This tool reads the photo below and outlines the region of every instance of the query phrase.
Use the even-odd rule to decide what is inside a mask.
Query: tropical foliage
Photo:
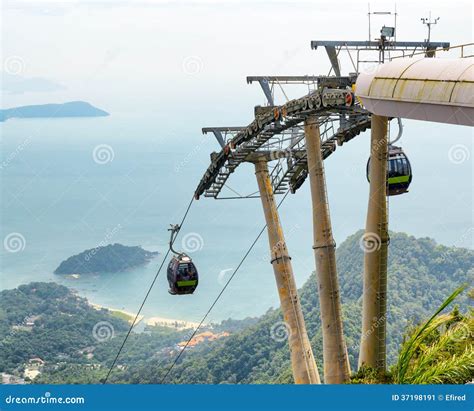
[[[413,329],[403,342],[397,363],[394,368],[393,373],[394,382],[398,384],[453,384],[466,383],[474,377],[474,318],[471,312],[462,316],[457,308],[453,312],[446,314],[440,314],[463,290],[462,286],[454,292],[439,308],[431,318]]]
[[[446,290],[451,290],[466,282],[474,282],[474,252],[470,250],[440,246],[430,239],[419,239],[399,233],[391,233],[391,250],[389,256],[389,273],[388,330],[387,334],[389,366],[397,362],[399,350],[405,333],[410,326],[430,317],[446,296]],[[216,342],[212,348],[206,347],[186,352],[167,378],[167,382],[176,383],[292,383],[292,377],[290,369],[288,345],[286,340],[272,338],[272,329],[283,320],[279,310],[269,310],[256,324],[224,340]],[[363,254],[359,244],[362,232],[357,232],[338,247],[337,258],[340,280],[344,319],[344,328],[352,369],[356,370],[359,347],[361,323]],[[313,274],[299,292],[309,334],[321,375],[322,371],[322,337],[320,329],[319,306],[316,279]],[[146,369],[139,367],[130,367],[121,375],[115,375],[120,381],[139,380],[150,383],[160,382],[164,371],[169,366],[151,364]],[[467,295],[458,296],[458,303],[464,310],[467,306]],[[375,375],[375,381],[389,382],[392,377]]]
[[[352,383],[464,382],[468,374],[472,374],[472,311],[468,311],[467,292],[455,296],[459,308],[446,314],[446,308],[453,298],[438,311],[439,304],[446,298],[447,290],[453,290],[463,283],[472,283],[474,279],[474,252],[470,250],[444,247],[429,239],[416,239],[403,234],[392,233],[389,261],[388,340],[388,360],[392,371],[382,376],[369,369],[360,370],[353,376]],[[120,346],[129,324],[106,310],[97,310],[65,287],[52,283],[33,283],[0,292],[0,371],[20,375],[31,357],[39,357],[46,361],[41,374],[34,383],[98,383],[103,379]],[[271,309],[258,319],[232,320],[225,321],[214,328],[214,332],[229,331],[231,336],[187,349],[166,379],[166,383],[292,383],[288,344],[275,330],[283,320],[279,310]],[[118,383],[159,383],[178,355],[177,343],[187,339],[189,332],[160,327],[151,327],[140,333],[132,333],[108,381]],[[346,340],[353,371],[356,367],[360,339],[363,256],[359,243],[362,231],[349,238],[338,247],[337,257],[340,279]],[[322,348],[316,278],[313,274],[299,292],[313,351],[322,375]],[[112,325],[114,332],[111,338],[99,339],[92,332],[98,322],[106,322]],[[426,327],[426,317],[432,320]],[[33,320],[34,326],[24,325]]]

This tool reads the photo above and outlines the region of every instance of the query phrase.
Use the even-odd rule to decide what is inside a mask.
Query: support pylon
[[[364,365],[374,368],[379,371],[385,371],[386,363],[386,323],[387,267],[388,245],[389,240],[386,189],[386,180],[388,153],[388,144],[387,137],[388,117],[373,115],[371,119],[371,154],[369,174],[370,188],[366,226],[363,242],[364,246],[363,314],[361,341],[359,357],[359,368]]]
[[[322,160],[319,124],[317,116],[309,116],[305,121],[305,134],[308,168],[311,189],[313,213],[313,221],[314,253],[316,262],[323,340],[324,374],[324,382],[330,384],[340,384],[348,381],[350,377],[350,367],[344,338],[339,287],[337,275],[335,251],[335,244],[332,233],[326,187],[323,158]]]
[[[282,310],[288,337],[294,381],[297,384],[320,384],[320,378],[307,333],[300,302],[293,274],[291,259],[289,255],[275,202],[266,160],[262,158],[255,161],[256,176],[267,226],[267,230],[271,255],[271,260],[277,285]]]

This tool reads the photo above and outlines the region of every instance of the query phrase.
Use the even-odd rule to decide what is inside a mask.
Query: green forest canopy
[[[46,361],[42,374],[34,381],[41,383],[97,383],[103,378],[115,355],[129,325],[106,310],[97,310],[65,287],[52,283],[33,283],[0,292],[0,371],[20,375],[29,358],[39,357]],[[474,251],[438,245],[433,240],[425,238],[417,239],[402,233],[391,233],[389,261],[388,308],[388,362],[394,364],[404,334],[408,328],[431,315],[451,291],[463,283],[472,283],[474,276]],[[258,319],[224,321],[217,329],[231,331],[231,336],[187,350],[166,381],[172,383],[292,383],[287,342],[271,338],[271,329],[282,319],[280,311],[272,309]],[[143,383],[158,383],[177,354],[176,344],[189,336],[189,332],[160,327],[151,327],[145,332],[131,335],[118,362],[119,367],[111,375],[110,382]],[[342,243],[336,250],[343,308],[345,333],[352,369],[356,368],[360,336],[363,257],[358,241],[363,232],[358,232]],[[322,348],[316,280],[313,274],[299,291],[309,334],[319,368],[322,374]],[[93,335],[93,327],[101,321],[113,325],[114,337],[99,342]],[[34,326],[29,331],[18,327],[29,317],[36,317]],[[457,301],[462,311],[467,309],[467,297],[465,292]]]

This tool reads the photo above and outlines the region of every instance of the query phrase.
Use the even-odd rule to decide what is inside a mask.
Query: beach
[[[94,309],[99,310],[100,310],[104,309],[109,311],[113,315],[126,321],[132,324],[136,316],[136,313],[132,313],[121,309],[117,309],[103,306],[95,303],[89,302],[89,305],[93,307]],[[135,326],[140,323],[143,319],[144,317],[143,315],[139,315],[135,323]]]
[[[135,326],[141,322],[144,321],[145,324],[149,326],[162,326],[172,328],[178,330],[191,329],[189,328],[196,329],[200,323],[178,319],[167,318],[158,316],[148,317],[144,317],[143,315],[139,315],[135,323]],[[97,310],[101,310],[103,309],[108,310],[111,314],[116,316],[132,324],[137,314],[125,310],[112,308],[89,302],[92,307]]]
[[[188,329],[193,328],[191,329],[196,329],[200,323],[195,322],[177,319],[172,319],[155,316],[145,319],[145,323],[150,326],[163,326],[173,328],[179,330]]]

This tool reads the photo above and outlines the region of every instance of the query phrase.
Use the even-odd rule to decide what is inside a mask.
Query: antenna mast
[[[427,18],[422,18],[420,19],[424,25],[426,25],[428,29],[428,36],[426,40],[424,40],[428,43],[430,43],[431,30],[431,26],[433,25],[436,25],[440,18],[441,17],[438,17],[433,20],[431,20],[431,10],[429,13],[429,17]]]

